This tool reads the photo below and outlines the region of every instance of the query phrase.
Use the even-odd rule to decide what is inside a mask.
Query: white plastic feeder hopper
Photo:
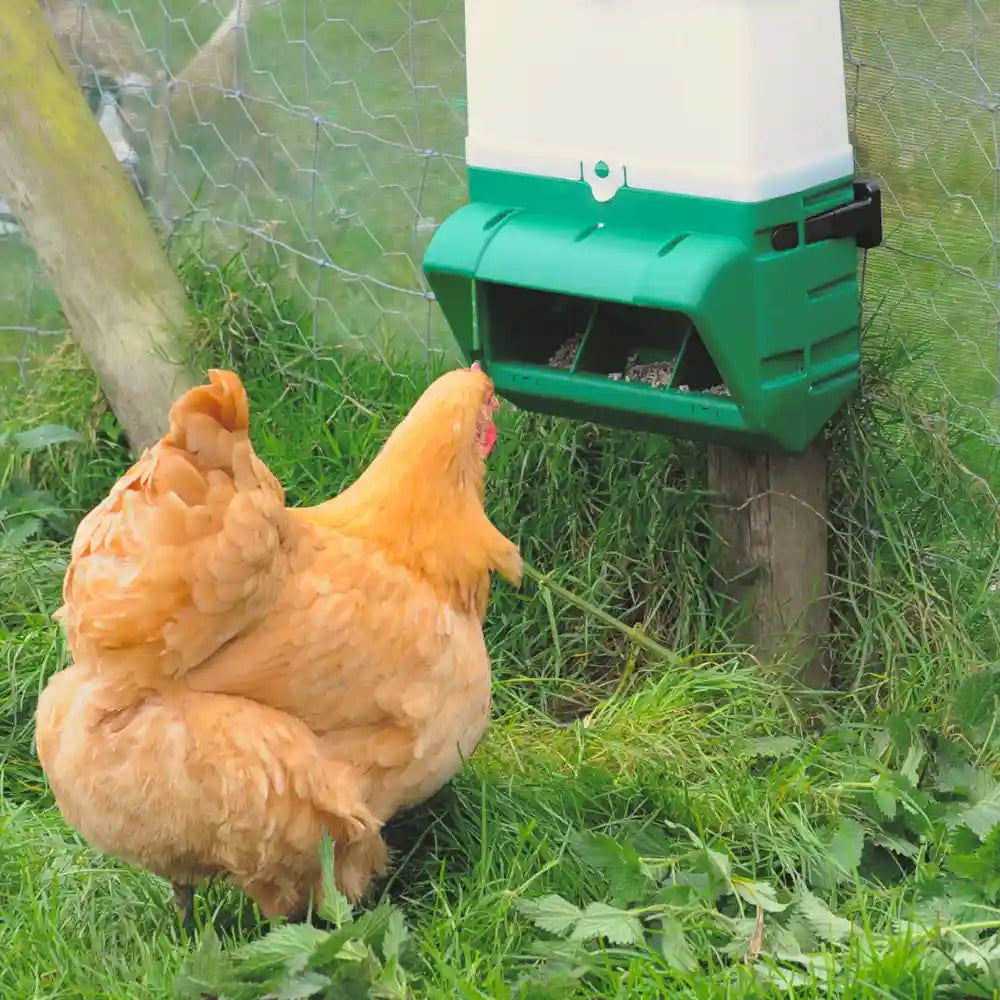
[[[839,0],[465,0],[469,129],[466,144],[470,202],[442,224],[427,250],[423,268],[465,356],[481,360],[502,394],[531,408],[610,423],[779,450],[802,450],[857,385],[860,352],[855,250],[881,242],[881,211],[878,187],[856,182],[848,132]],[[636,358],[671,371],[669,384],[654,386],[608,377]],[[577,346],[568,366],[554,369],[549,359],[566,342]]]

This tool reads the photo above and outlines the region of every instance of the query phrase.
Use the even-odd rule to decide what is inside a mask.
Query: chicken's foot
[[[194,889],[192,885],[187,885],[175,883],[171,883],[173,892],[172,896],[173,902],[182,922],[187,923],[191,917],[193,912],[193,905]]]

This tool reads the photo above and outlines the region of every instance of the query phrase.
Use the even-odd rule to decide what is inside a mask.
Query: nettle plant
[[[515,900],[515,907],[539,931],[531,950],[540,962],[520,982],[548,982],[557,992],[613,963],[625,966],[639,954],[651,955],[675,977],[751,975],[762,989],[822,988],[824,995],[835,995],[888,962],[909,964],[912,975],[951,995],[993,997],[1000,986],[1000,783],[971,749],[988,741],[1000,679],[988,670],[966,681],[949,710],[950,722],[938,729],[925,717],[893,716],[884,727],[842,731],[822,739],[823,754],[794,736],[766,738],[756,747],[764,756],[789,757],[783,776],[804,789],[820,775],[809,759],[822,760],[833,751],[844,768],[837,781],[822,788],[831,808],[825,819],[813,820],[791,803],[781,823],[758,838],[772,847],[772,857],[736,858],[721,841],[712,841],[681,824],[662,821],[638,830],[631,823],[603,833],[574,833],[567,852],[605,881],[609,893],[601,900],[574,902],[557,893]],[[769,869],[769,878],[740,875],[740,871]]]

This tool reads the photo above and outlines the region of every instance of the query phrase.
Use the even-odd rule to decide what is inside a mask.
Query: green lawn
[[[393,828],[398,864],[379,908],[340,928],[340,946],[320,927],[267,932],[233,891],[217,885],[201,899],[197,930],[177,928],[162,882],[94,854],[64,827],[52,806],[31,747],[33,703],[43,680],[66,661],[62,638],[51,620],[74,521],[102,496],[127,461],[92,378],[73,351],[61,351],[36,372],[29,395],[0,398],[16,429],[56,422],[77,429],[82,440],[52,444],[15,437],[0,449],[0,575],[6,591],[0,618],[1,797],[0,802],[0,995],[11,1000],[243,997],[778,997],[899,997],[988,996],[1000,986],[996,933],[1000,923],[997,697],[1000,618],[994,593],[1000,537],[992,500],[975,486],[944,435],[928,426],[873,357],[866,395],[835,425],[833,499],[837,694],[781,693],[780,669],[757,665],[732,641],[729,616],[713,586],[708,508],[695,447],[504,410],[489,483],[490,514],[559,588],[530,583],[521,594],[498,584],[486,626],[496,672],[496,718],[486,741],[446,794]],[[311,344],[309,317],[291,328],[267,272],[249,280],[237,261],[221,274],[186,258],[180,266],[201,315],[200,362],[230,364],[245,374],[253,405],[255,444],[298,503],[331,495],[358,472],[434,371],[399,356],[383,362]],[[395,964],[402,920],[410,935]]]
[[[1000,17],[987,31],[981,4],[845,1],[861,169],[886,182],[886,247],[868,255],[866,391],[830,428],[835,692],[812,696],[781,683],[781,666],[759,665],[732,640],[732,616],[718,594],[700,452],[695,446],[503,410],[488,486],[489,513],[554,585],[496,586],[486,628],[497,680],[495,720],[484,744],[446,793],[390,831],[398,863],[378,908],[331,915],[343,934],[300,926],[271,932],[223,885],[201,895],[195,928],[178,928],[162,882],[95,854],[66,829],[53,807],[32,749],[32,712],[39,687],[67,658],[52,618],[73,528],[128,462],[90,371],[57,337],[25,383],[0,378],[0,997],[6,1000],[263,1000],[364,997],[513,998],[992,997],[1000,988],[1000,734],[1000,542],[991,405],[996,345],[994,116],[980,100],[1000,76]],[[170,207],[208,222],[172,250],[199,317],[197,362],[233,365],[249,385],[255,445],[298,503],[332,495],[360,471],[451,349],[417,269],[432,226],[463,200],[462,6],[447,0],[282,0],[255,15],[241,89],[216,122],[182,130]],[[58,327],[58,310],[19,239],[0,239],[0,357],[41,343],[22,326]],[[197,0],[115,0],[175,69],[212,30],[219,13]],[[15,435],[48,423],[78,434],[55,445]],[[340,349],[359,341],[376,349],[369,357]]]

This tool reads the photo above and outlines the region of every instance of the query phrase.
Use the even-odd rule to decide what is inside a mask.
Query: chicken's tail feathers
[[[212,370],[208,382],[187,391],[170,410],[170,431],[117,482],[107,497],[78,526],[63,589],[64,608],[59,612],[74,656],[99,657],[108,669],[119,659],[122,669],[137,670],[139,661],[148,663],[155,677],[178,675],[197,665],[271,609],[285,572],[280,558],[288,531],[283,487],[254,452],[249,436],[249,402],[241,379],[232,371]]]
[[[260,466],[249,439],[250,406],[246,390],[238,375],[234,371],[213,369],[209,373],[209,382],[189,390],[175,402],[170,411],[170,429],[160,442],[158,463],[166,462],[164,451],[182,455],[201,474],[220,469],[233,478],[237,489],[256,485],[253,480],[262,478],[269,481],[271,477]]]
[[[164,440],[176,447],[184,447],[191,430],[192,422],[203,422],[206,418],[223,430],[238,434],[247,433],[249,428],[249,402],[246,390],[238,375],[231,370],[211,369],[209,373],[209,383],[200,385],[189,390],[174,403],[169,413],[170,429]]]

